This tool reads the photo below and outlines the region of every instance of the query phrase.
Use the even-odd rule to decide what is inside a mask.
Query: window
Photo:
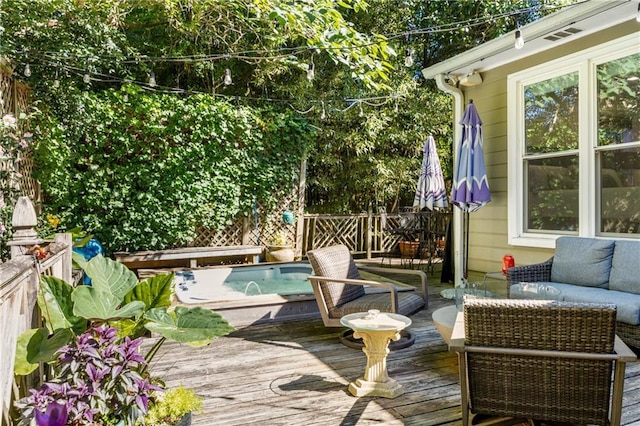
[[[552,247],[556,236],[565,234],[569,235],[640,238],[640,50],[634,35],[511,75],[508,79],[509,244],[545,247]]]

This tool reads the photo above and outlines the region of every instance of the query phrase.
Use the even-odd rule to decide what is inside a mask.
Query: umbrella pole
[[[463,271],[463,277],[468,280],[468,269],[469,247],[469,212],[465,212],[464,217],[464,225],[465,243],[463,251],[464,258]]]

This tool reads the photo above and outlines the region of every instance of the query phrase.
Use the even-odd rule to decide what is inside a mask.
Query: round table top
[[[360,312],[346,315],[339,320],[343,326],[356,330],[370,330],[374,331],[385,330],[401,330],[409,326],[412,322],[410,318],[399,314],[375,311],[374,309],[368,312]]]
[[[562,291],[552,286],[538,283],[521,282],[510,286],[510,298],[519,299],[531,299],[554,300],[559,300]]]

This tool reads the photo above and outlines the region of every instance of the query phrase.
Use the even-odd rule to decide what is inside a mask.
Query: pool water
[[[220,268],[198,269],[177,272],[175,278],[175,292],[179,300],[184,303],[201,303],[205,302],[237,300],[255,296],[274,295],[313,295],[311,284],[306,278],[313,273],[310,264],[305,262],[288,262],[276,264],[254,264]]]
[[[310,265],[305,263],[297,264],[290,264],[256,266],[246,266],[234,268],[223,284],[225,287],[248,296],[271,294],[289,295],[294,294],[308,294],[312,293],[312,287],[307,277],[312,274],[312,269]]]

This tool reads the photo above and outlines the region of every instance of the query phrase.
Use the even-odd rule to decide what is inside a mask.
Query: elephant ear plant
[[[150,377],[146,367],[165,340],[169,339],[193,346],[203,346],[233,330],[226,320],[213,311],[197,307],[189,308],[171,305],[173,274],[159,275],[139,281],[134,273],[120,263],[98,255],[88,261],[74,253],[74,260],[92,281],[90,286],[81,285],[77,287],[57,278],[43,275],[37,301],[46,326],[42,328],[29,330],[19,337],[16,352],[16,374],[23,375],[30,374],[42,363],[53,365],[50,380],[15,404],[22,415],[21,424],[29,424],[66,425],[98,424],[109,425],[131,425],[146,414],[162,387],[161,381]],[[160,336],[143,357],[139,352],[142,337],[152,331]]]

